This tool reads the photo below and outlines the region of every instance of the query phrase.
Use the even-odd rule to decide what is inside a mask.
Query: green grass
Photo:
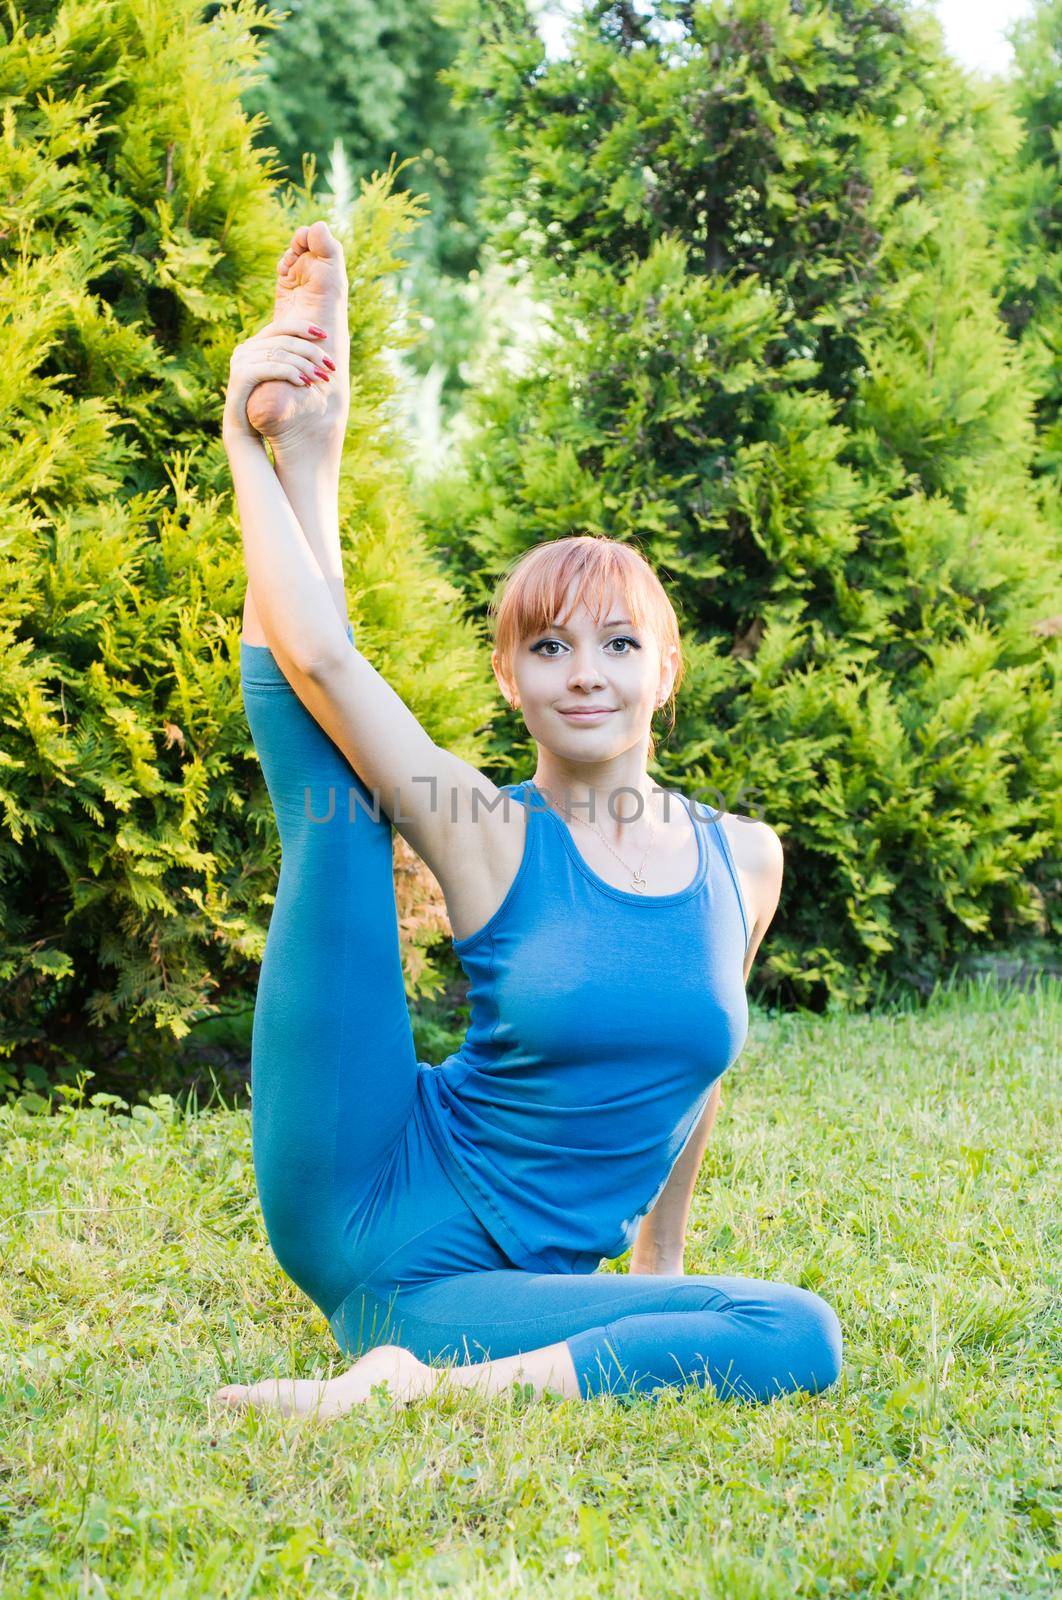
[[[863,1016],[753,1016],[748,1045],[730,1072],[693,1207],[686,1270],[784,1278],[819,1290],[837,1309],[845,1332],[845,1372],[832,1390],[751,1407],[693,1389],[630,1402],[449,1393],[394,1412],[384,1398],[316,1428],[261,1414],[217,1413],[209,1402],[218,1384],[270,1374],[327,1375],[345,1367],[323,1318],[280,1272],[264,1238],[253,1182],[247,1110],[180,1110],[164,1097],[130,1110],[57,1099],[50,1114],[22,1105],[0,1107],[0,1592],[5,1596],[492,1596],[751,1596],[1045,1596],[1059,1593],[1057,1406],[1057,1084],[1062,986],[1053,978],[1024,993],[979,983],[936,995],[925,1008]]]

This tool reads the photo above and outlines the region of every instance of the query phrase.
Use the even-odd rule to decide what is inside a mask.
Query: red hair
[[[675,695],[686,671],[676,613],[653,568],[632,545],[601,535],[572,535],[540,543],[518,557],[501,578],[488,607],[500,672],[505,677],[512,677],[512,659],[521,640],[565,622],[582,601],[600,627],[606,617],[606,606],[621,595],[632,625],[654,633],[663,659],[672,645],[679,650],[679,660],[670,695],[660,710],[668,709],[673,727]],[[576,585],[569,611],[563,617],[559,610],[574,579]],[[653,757],[656,747],[650,730],[649,758]]]

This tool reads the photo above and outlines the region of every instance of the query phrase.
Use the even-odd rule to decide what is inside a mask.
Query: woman
[[[833,1384],[842,1364],[839,1319],[816,1293],[753,1278],[683,1275],[681,1246],[696,1169],[718,1100],[719,1079],[743,1046],[749,1020],[743,982],[781,891],[781,845],[767,826],[701,812],[647,777],[652,715],[672,697],[683,670],[676,617],[652,568],[627,544],[596,537],[561,538],[526,552],[496,596],[493,671],[539,748],[534,777],[502,788],[433,741],[356,646],[347,618],[338,533],[338,471],[348,407],[346,281],[342,250],[322,221],[298,230],[280,265],[275,320],[233,353],[223,428],[241,519],[248,583],[241,648],[243,700],[276,815],[283,859],[257,994],[252,1051],[254,1168],[269,1239],[283,1268],[323,1311],[351,1368],[328,1382],[277,1380],[219,1390],[222,1401],[334,1416],[384,1385],[396,1403],[430,1392],[441,1379],[493,1393],[517,1381],[577,1399],[695,1384],[756,1401]],[[392,873],[392,820],[441,882],[470,989],[471,1023],[461,1048],[437,1069],[416,1060],[403,983]],[[635,1243],[630,1275],[594,1271]]]

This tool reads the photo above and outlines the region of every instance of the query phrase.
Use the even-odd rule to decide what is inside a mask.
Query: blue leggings
[[[400,1344],[428,1363],[465,1365],[567,1341],[582,1395],[651,1393],[663,1387],[712,1386],[720,1396],[762,1401],[796,1390],[818,1392],[838,1379],[843,1342],[837,1315],[818,1294],[787,1284],[746,1277],[527,1271],[513,1264],[458,1192],[429,1141],[402,971],[393,876],[391,823],[384,813],[374,822],[369,790],[289,686],[270,650],[240,642],[244,706],[279,828],[282,863],[260,976],[252,1035],[252,1132],[255,1175],[268,1238],[282,1268],[325,1314],[342,1352],[354,1357],[379,1344]],[[359,790],[366,804],[348,811],[350,790]]]

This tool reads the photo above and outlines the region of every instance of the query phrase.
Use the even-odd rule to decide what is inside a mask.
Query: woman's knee
[[[839,1379],[843,1363],[843,1334],[839,1318],[831,1305],[814,1291],[789,1286],[792,1296],[792,1316],[799,1324],[799,1385],[813,1394],[829,1387]]]
[[[297,1217],[286,1211],[264,1205],[263,1212],[267,1236],[275,1258],[285,1274],[328,1316],[350,1290],[353,1276],[346,1258],[345,1242],[341,1228],[329,1226],[322,1220],[309,1217],[305,1209]]]
[[[774,1280],[724,1279],[734,1299],[734,1313],[745,1327],[758,1330],[764,1339],[763,1354],[768,1367],[773,1373],[772,1381],[782,1393],[805,1390],[813,1394],[830,1387],[839,1378],[843,1360],[843,1337],[840,1321],[832,1306],[817,1292],[789,1283]]]

